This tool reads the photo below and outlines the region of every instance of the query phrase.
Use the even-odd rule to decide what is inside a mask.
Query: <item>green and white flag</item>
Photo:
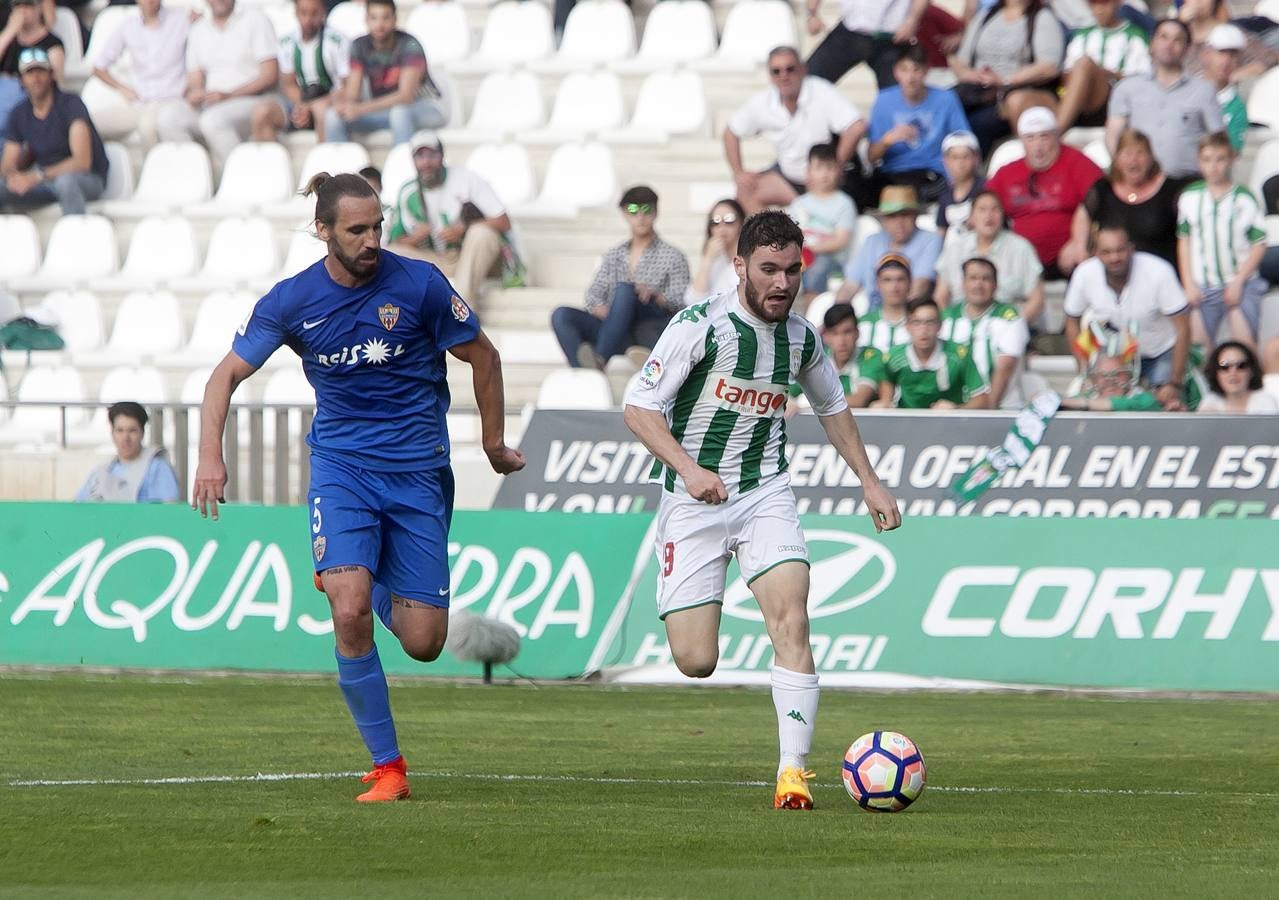
[[[1037,394],[1017,416],[1000,446],[990,448],[983,457],[953,482],[948,490],[961,505],[974,501],[984,493],[1006,472],[1023,466],[1041,441],[1048,426],[1060,405],[1061,397],[1050,389]]]

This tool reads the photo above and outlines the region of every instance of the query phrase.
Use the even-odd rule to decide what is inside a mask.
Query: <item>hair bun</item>
[[[322,186],[332,177],[328,172],[318,172],[309,179],[303,192],[304,196],[310,196],[317,195]]]

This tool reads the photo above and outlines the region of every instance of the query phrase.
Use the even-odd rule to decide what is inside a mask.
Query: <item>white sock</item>
[[[772,695],[778,722],[780,759],[778,771],[787,766],[805,767],[811,747],[816,713],[819,699],[818,678],[817,674],[803,674],[774,665],[771,670]]]

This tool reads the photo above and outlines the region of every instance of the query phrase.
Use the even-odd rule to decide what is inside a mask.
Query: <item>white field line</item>
[[[34,779],[9,781],[7,786],[15,788],[101,786],[191,785],[226,783],[259,783],[339,779],[362,776],[364,772],[341,772],[313,773],[262,773],[247,775],[178,776],[155,778],[120,778],[56,780]],[[1270,800],[1279,799],[1279,792],[1198,791],[1185,790],[1136,789],[929,785],[927,791],[931,793],[975,794],[1042,794],[1075,796],[1140,797],[1177,797],[1192,798],[1228,796]],[[414,777],[458,780],[623,785],[735,787],[770,787],[773,782],[690,779],[674,779],[525,774],[434,772],[416,771]]]

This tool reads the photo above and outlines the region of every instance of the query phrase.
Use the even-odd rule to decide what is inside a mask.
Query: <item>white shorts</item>
[[[786,560],[808,563],[808,551],[797,513],[795,498],[787,480],[783,478],[715,506],[664,492],[658,509],[655,548],[659,569],[657,598],[659,617],[710,603],[722,604],[729,560],[734,554],[747,584]]]

